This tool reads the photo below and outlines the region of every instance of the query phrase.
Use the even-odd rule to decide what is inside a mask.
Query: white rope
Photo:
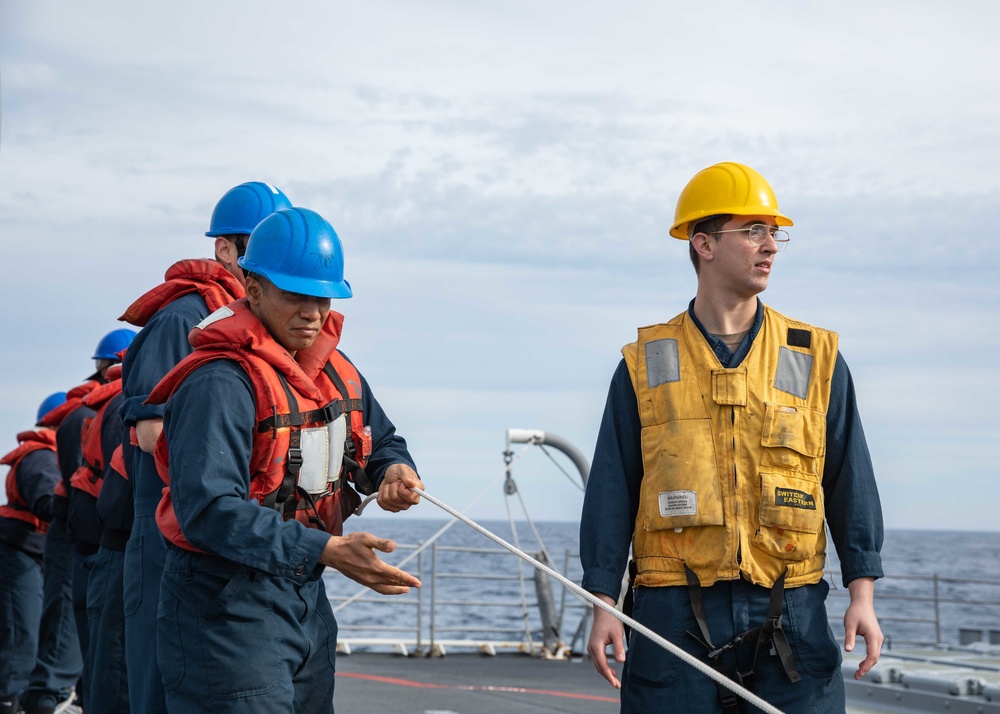
[[[707,664],[699,660],[640,623],[622,613],[574,583],[556,571],[541,563],[455,510],[418,488],[412,489],[432,503],[496,543],[522,559],[529,562],[536,568],[556,579],[577,596],[586,601],[602,609],[698,670],[715,681],[769,714],[782,714],[782,712],[742,686],[726,677]]]
[[[431,545],[459,520],[454,517],[428,539],[422,543],[395,566],[401,568]],[[490,491],[507,473],[507,466],[502,472],[481,492],[468,503],[463,510],[468,511]],[[332,609],[335,614],[362,597],[370,593],[369,588],[363,587]],[[525,452],[532,446],[529,442],[512,458],[512,462],[522,457]],[[378,494],[376,493],[368,497],[356,513],[359,517],[364,506]]]

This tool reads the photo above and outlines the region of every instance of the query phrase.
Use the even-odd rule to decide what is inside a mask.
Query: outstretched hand
[[[320,559],[321,563],[337,570],[349,578],[382,594],[390,595],[407,593],[411,587],[421,587],[421,582],[414,576],[381,560],[375,551],[390,553],[394,551],[396,545],[392,540],[380,538],[368,532],[357,532],[342,536],[333,536],[328,540]]]
[[[609,644],[613,646],[615,660],[620,663],[625,662],[624,629],[621,621],[601,608],[594,606],[594,612],[593,623],[587,649],[596,670],[613,686],[617,689],[621,689],[621,684],[614,669],[610,667],[607,661],[606,649]],[[601,594],[595,595],[608,604],[614,606],[616,602],[609,596]]]

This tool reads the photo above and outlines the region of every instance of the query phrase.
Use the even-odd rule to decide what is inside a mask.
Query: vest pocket
[[[644,475],[641,487],[640,506],[643,526],[647,532],[694,526],[718,526],[724,524],[722,491],[720,482],[710,419],[689,419],[669,422],[642,428],[642,449],[644,464]]]
[[[787,474],[761,473],[761,493],[759,505],[759,528],[753,539],[754,545],[772,556],[792,562],[804,560],[816,554],[818,545],[818,536],[822,531],[824,520],[823,492],[820,483],[806,478],[798,478]]]
[[[767,403],[763,422],[761,463],[763,467],[774,467],[791,470],[819,477],[818,468],[818,460],[825,456],[826,413],[800,406],[793,406],[771,403]]]

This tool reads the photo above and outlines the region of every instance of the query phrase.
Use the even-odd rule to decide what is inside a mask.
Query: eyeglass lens
[[[748,238],[753,245],[761,245],[766,241],[769,234],[773,237],[779,250],[782,250],[788,243],[790,239],[787,232],[781,229],[773,228],[763,224],[754,224],[748,232]]]

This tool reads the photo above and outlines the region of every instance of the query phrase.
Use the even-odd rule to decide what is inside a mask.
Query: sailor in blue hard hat
[[[17,436],[17,447],[1,458],[0,463],[10,469],[6,477],[6,501],[0,507],[0,630],[3,634],[3,652],[0,658],[0,711],[19,712],[19,701],[27,687],[35,660],[42,607],[42,563],[45,535],[51,516],[52,493],[60,478],[55,449],[55,430],[44,428],[20,432]],[[57,392],[44,399],[38,409],[36,424],[50,411],[66,400],[66,392]]]
[[[230,188],[219,199],[212,212],[206,236],[214,239],[212,259],[181,259],[167,270],[164,281],[138,298],[120,318],[143,329],[123,361],[123,419],[131,437],[123,443],[124,462],[134,493],[134,515],[129,546],[125,554],[125,654],[131,711],[149,714],[162,714],[166,709],[161,675],[156,656],[156,621],[160,582],[165,552],[162,537],[153,517],[164,484],[158,475],[152,452],[162,425],[162,407],[144,404],[151,390],[192,348],[188,341],[188,332],[214,310],[244,296],[243,273],[237,262],[245,251],[246,242],[256,226],[274,211],[290,207],[291,201],[278,187],[262,181],[249,181]]]
[[[312,210],[291,207],[272,214],[254,230],[240,264],[246,272],[246,298],[216,310],[190,333],[195,350],[150,393],[149,404],[165,403],[162,460],[170,481],[157,510],[157,521],[168,543],[160,600],[157,650],[169,710],[188,712],[332,712],[337,626],[321,576],[326,565],[383,594],[400,594],[420,584],[415,577],[382,561],[376,552],[390,552],[395,544],[369,533],[343,534],[342,521],[359,506],[360,494],[377,494],[380,507],[393,512],[409,508],[420,500],[413,488],[423,488],[405,444],[357,368],[337,349],[344,320],[329,301],[351,297],[340,240],[330,223]],[[214,604],[219,592],[227,593],[223,610]]]
[[[34,666],[22,703],[26,714],[49,714],[85,689],[83,648],[80,643],[89,641],[89,623],[86,610],[87,571],[84,567],[88,547],[95,549],[100,536],[92,536],[90,546],[86,545],[86,532],[100,534],[101,525],[93,509],[77,509],[76,518],[82,518],[87,525],[74,535],[68,523],[71,507],[71,477],[82,462],[82,437],[87,423],[96,413],[81,401],[88,394],[106,383],[108,371],[121,361],[120,355],[132,342],[136,334],[135,330],[120,328],[103,335],[92,354],[97,369],[85,382],[70,389],[64,402],[55,406],[39,417],[39,424],[57,430],[56,453],[61,480],[52,497],[52,518],[45,537],[44,549],[42,621]]]

